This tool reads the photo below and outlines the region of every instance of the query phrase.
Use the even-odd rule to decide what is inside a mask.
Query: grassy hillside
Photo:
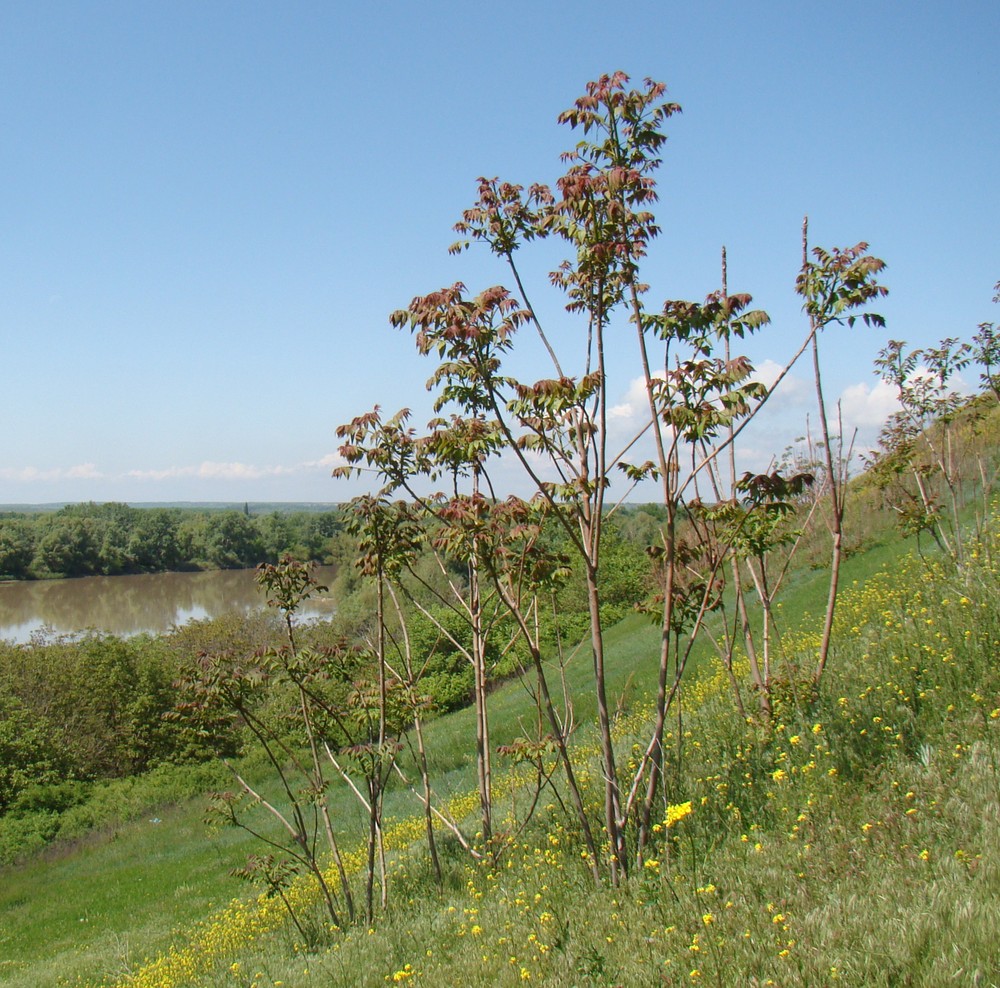
[[[770,725],[746,725],[735,719],[725,680],[708,655],[700,655],[672,733],[666,800],[658,823],[657,854],[619,888],[595,887],[554,789],[544,789],[534,817],[518,832],[532,797],[530,770],[508,770],[499,786],[505,831],[477,862],[443,835],[446,875],[439,889],[426,862],[415,801],[399,790],[387,800],[387,836],[392,855],[389,908],[373,928],[325,929],[304,885],[294,893],[312,941],[304,945],[276,898],[226,905],[243,891],[229,874],[251,846],[238,830],[206,831],[201,800],[173,806],[4,872],[0,890],[0,983],[15,986],[91,983],[148,985],[481,984],[627,985],[664,984],[997,984],[996,939],[1000,924],[1000,678],[991,657],[1000,646],[999,543],[994,530],[962,571],[904,556],[897,542],[849,559],[834,663],[820,696],[804,704],[791,696]],[[616,733],[624,762],[640,736],[656,629],[634,616],[615,629],[609,639],[614,695],[621,698]],[[429,725],[435,783],[459,816],[475,808],[471,710],[462,710]],[[825,587],[822,572],[803,571],[786,603],[786,656],[804,656],[813,648]],[[522,688],[513,682],[491,698],[498,745],[517,735],[519,719],[535,716]],[[599,769],[584,731],[575,755],[598,815]],[[363,814],[353,799],[339,793],[333,806],[339,826],[358,835]],[[589,658],[583,651],[568,666],[571,687],[585,697]],[[592,714],[581,701],[576,715],[585,724]]]

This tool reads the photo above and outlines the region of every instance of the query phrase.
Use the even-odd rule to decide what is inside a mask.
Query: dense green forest
[[[276,560],[285,553],[301,559],[322,561],[328,556],[330,541],[341,528],[337,510],[251,513],[248,505],[244,510],[167,507],[139,508],[117,502],[71,504],[51,512],[7,512],[0,514],[0,578],[25,579],[64,576],[112,575],[202,568],[225,569],[247,567]]]

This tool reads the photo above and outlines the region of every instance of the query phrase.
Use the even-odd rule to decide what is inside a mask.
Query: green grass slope
[[[18,986],[105,981],[155,986],[206,985],[516,984],[591,985],[698,984],[997,984],[996,946],[1000,925],[1000,685],[992,657],[1000,646],[996,537],[977,551],[977,564],[962,572],[903,560],[904,547],[893,541],[847,560],[834,661],[818,701],[807,707],[790,703],[768,727],[738,723],[724,681],[703,652],[693,666],[681,722],[674,731],[657,855],[619,889],[594,887],[572,830],[556,800],[545,794],[534,820],[491,861],[477,865],[446,841],[446,886],[435,887],[420,849],[419,828],[394,830],[390,908],[372,935],[366,926],[328,933],[307,953],[271,904],[249,904],[237,919],[223,907],[240,890],[228,873],[253,846],[238,831],[207,832],[202,800],[182,804],[0,873],[0,984]],[[636,616],[609,632],[612,692],[621,698],[619,732],[623,763],[642,736],[642,696],[649,691],[659,632]],[[472,711],[459,711],[428,726],[436,789],[459,797],[474,788]],[[785,646],[793,656],[809,655],[827,587],[822,570],[799,572],[784,601]],[[515,682],[493,693],[491,711],[497,745],[512,739],[535,714],[522,688]],[[589,655],[582,649],[567,666],[579,724],[589,722]],[[346,832],[360,833],[361,810],[349,795],[338,792],[333,813]],[[386,813],[402,821],[417,810],[412,798],[398,791],[387,802]],[[599,774],[582,736],[579,757],[597,803]],[[507,785],[501,809],[517,812],[528,800]],[[690,802],[692,812],[666,826],[668,808]],[[143,965],[173,947],[176,964]]]

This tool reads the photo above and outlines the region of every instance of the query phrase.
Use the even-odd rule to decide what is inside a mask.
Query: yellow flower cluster
[[[692,802],[690,800],[680,804],[668,806],[664,824],[669,828],[692,813]]]

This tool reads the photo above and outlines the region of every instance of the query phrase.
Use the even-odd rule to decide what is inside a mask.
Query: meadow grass
[[[825,692],[807,707],[789,698],[775,723],[756,729],[733,722],[722,674],[704,675],[691,694],[667,798],[691,798],[692,813],[662,830],[660,853],[619,889],[593,887],[571,829],[554,806],[490,865],[461,864],[465,881],[434,894],[419,858],[399,858],[395,878],[396,906],[376,930],[354,929],[338,935],[327,949],[298,957],[275,939],[259,938],[219,972],[220,984],[268,985],[424,983],[480,985],[538,983],[561,985],[723,984],[728,985],[996,985],[1000,923],[1000,682],[993,658],[1000,644],[995,540],[981,565],[964,573],[910,559],[849,589],[842,600],[838,660]],[[789,648],[815,649],[815,633],[804,629]],[[629,724],[622,722],[619,736],[627,752]]]
[[[0,869],[0,985],[25,988],[82,978],[96,980],[138,968],[144,960],[165,951],[200,919],[213,914],[247,889],[229,874],[257,847],[248,836],[234,829],[212,830],[204,823],[206,800],[202,797],[165,807],[155,804],[156,791],[134,786],[110,787],[107,799],[116,801],[114,822],[71,841],[65,841],[28,860]],[[471,709],[463,709],[426,725],[436,791],[462,798],[474,783],[474,756],[469,739],[474,731]],[[631,617],[608,634],[618,657],[611,674],[615,693],[638,695],[652,683],[631,673],[657,638],[657,629],[640,617]],[[497,745],[509,743],[529,728],[533,714],[522,685],[514,681],[497,689],[491,697],[494,738]],[[589,653],[580,649],[567,663],[567,683],[577,696],[577,720],[592,718],[593,701],[585,687],[590,674]],[[363,832],[364,812],[353,796],[338,787],[333,796],[333,815],[344,839]],[[397,787],[387,795],[386,814],[405,818],[418,811],[412,795]],[[268,788],[263,766],[250,760],[250,778]],[[226,786],[225,774],[215,784]]]
[[[374,925],[324,931],[304,885],[299,906],[322,934],[306,949],[273,899],[221,905],[232,892],[218,843],[200,879],[188,880],[189,855],[200,845],[213,846],[191,828],[176,844],[173,885],[144,870],[141,848],[151,824],[55,861],[8,872],[1,901],[5,928],[34,932],[1,945],[0,983],[19,985],[90,981],[162,988],[205,986],[447,984],[677,985],[986,985],[1000,983],[1000,774],[1000,570],[1000,545],[994,532],[965,570],[890,554],[890,567],[875,571],[876,553],[851,558],[839,611],[836,653],[820,696],[803,699],[791,690],[770,725],[741,724],[734,716],[725,677],[704,658],[684,694],[683,717],[670,736],[667,787],[655,854],[619,888],[595,887],[570,822],[553,796],[520,834],[514,816],[528,801],[512,775],[503,780],[497,804],[512,816],[481,864],[445,838],[446,882],[437,888],[423,852],[422,828],[400,792],[387,803],[392,864],[389,910]],[[617,734],[624,766],[641,740],[647,681],[629,679],[656,647],[657,630],[632,618],[612,633],[616,695],[628,686],[635,699],[621,706]],[[458,811],[474,812],[468,711],[435,722],[436,782]],[[806,573],[787,607],[786,651],[805,665],[815,649],[822,575]],[[490,698],[498,734],[516,734],[529,709],[513,688]],[[599,771],[582,736],[576,752],[598,819]],[[46,912],[45,880],[62,884],[64,911]],[[197,826],[192,810],[178,809],[165,834]],[[582,652],[567,672],[583,691],[589,670]],[[18,908],[34,916],[17,927]],[[236,834],[218,836],[237,851]]]

